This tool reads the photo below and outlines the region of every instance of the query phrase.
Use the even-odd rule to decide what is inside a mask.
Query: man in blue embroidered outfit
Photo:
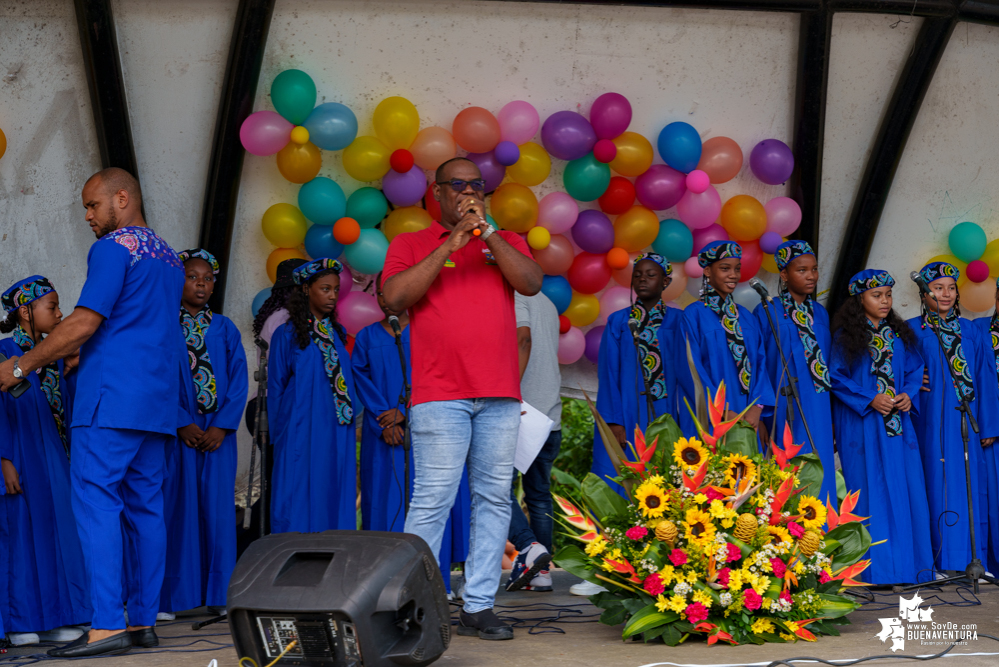
[[[139,183],[123,169],[112,168],[94,174],[81,192],[87,220],[99,240],[89,250],[87,278],[75,311],[29,352],[0,365],[0,389],[8,390],[27,374],[82,348],[71,427],[73,504],[95,611],[90,632],[75,642],[49,652],[53,657],[79,657],[122,653],[134,646],[156,646],[154,626],[164,572],[165,552],[162,488],[166,444],[176,435],[177,410],[171,397],[177,397],[183,364],[178,343],[177,316],[184,280],[182,265],[176,253],[143,221]],[[126,552],[139,569],[123,593],[122,570]],[[127,601],[130,626],[126,626],[123,601]]]

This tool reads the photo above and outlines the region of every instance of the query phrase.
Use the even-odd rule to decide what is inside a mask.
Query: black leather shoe
[[[461,609],[459,616],[458,634],[462,636],[477,636],[481,639],[488,640],[508,640],[514,638],[513,629],[496,616],[492,609],[486,609],[470,615]]]
[[[89,633],[85,633],[75,641],[62,647],[48,650],[48,655],[52,657],[63,658],[94,657],[104,655],[118,655],[128,652],[132,646],[131,636],[128,630],[112,636],[92,643],[88,643]]]
[[[158,638],[153,627],[150,627],[141,629],[128,631],[131,637],[131,644],[133,647],[146,648],[151,648],[159,646]]]

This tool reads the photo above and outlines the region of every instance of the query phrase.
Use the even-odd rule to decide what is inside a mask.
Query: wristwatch
[[[19,360],[15,359],[13,366],[12,373],[15,378],[19,379],[23,379],[23,373],[19,366]]]

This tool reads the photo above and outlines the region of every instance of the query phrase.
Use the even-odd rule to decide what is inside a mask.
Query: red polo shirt
[[[521,398],[513,288],[505,279],[484,241],[474,237],[465,247],[452,254],[423,297],[409,309],[411,325],[412,403],[491,397]],[[383,281],[415,265],[436,250],[448,237],[449,231],[435,221],[425,230],[397,235],[391,242],[383,268]],[[499,231],[505,240],[526,256],[532,257],[525,243],[515,232]]]

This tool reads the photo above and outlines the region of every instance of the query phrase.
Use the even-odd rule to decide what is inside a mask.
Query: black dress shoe
[[[131,643],[133,647],[147,648],[151,648],[159,646],[158,638],[153,627],[149,627],[140,629],[128,631],[131,637]]]
[[[104,655],[119,655],[127,652],[132,648],[131,634],[127,631],[88,644],[89,632],[85,633],[75,641],[62,647],[48,650],[48,656],[60,658],[94,657]]]
[[[457,631],[460,636],[477,636],[481,639],[488,640],[508,640],[514,638],[513,629],[496,616],[492,609],[486,609],[469,615],[462,609],[459,614],[459,623]]]

